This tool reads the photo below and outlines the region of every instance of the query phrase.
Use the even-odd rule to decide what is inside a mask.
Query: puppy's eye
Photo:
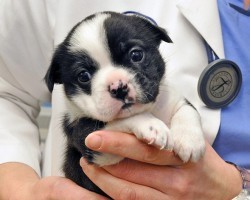
[[[90,81],[92,77],[90,73],[87,71],[83,71],[79,73],[78,76],[78,81],[82,83],[86,83]]]
[[[129,54],[131,61],[136,63],[142,61],[144,56],[144,53],[142,49],[132,49],[129,53]]]

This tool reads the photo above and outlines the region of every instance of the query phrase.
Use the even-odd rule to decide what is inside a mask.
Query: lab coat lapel
[[[185,17],[196,29],[202,36],[207,42],[219,57],[220,58],[224,58],[224,53],[222,35],[219,14],[217,4],[217,0],[204,0],[206,1],[198,0],[180,0],[177,5],[180,11]]]

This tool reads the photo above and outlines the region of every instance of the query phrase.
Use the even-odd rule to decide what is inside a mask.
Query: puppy
[[[173,150],[185,162],[190,161],[196,161],[204,154],[205,144],[199,116],[195,108],[172,87],[169,87],[167,68],[161,49],[161,45],[172,42],[166,31],[141,15],[128,15],[111,12],[103,12],[89,16],[74,27],[63,42],[57,48],[53,56],[52,61],[45,78],[48,87],[51,92],[54,84],[63,84],[68,110],[63,117],[63,126],[67,139],[67,146],[63,168],[65,176],[87,189],[102,194],[104,193],[88,179],[79,165],[79,161],[82,156],[86,158],[89,163],[93,163],[99,166],[110,165],[120,162],[123,158],[115,155],[95,152],[87,148],[84,144],[85,139],[91,132],[101,129],[105,129],[125,132],[133,134],[139,139],[157,148]]]

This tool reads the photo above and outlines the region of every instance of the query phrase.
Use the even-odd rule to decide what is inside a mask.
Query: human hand
[[[248,9],[250,5],[250,0],[244,0],[244,9],[247,10],[248,10]]]
[[[171,152],[164,150],[159,150],[143,143],[138,140],[132,135],[117,132],[103,131],[99,131],[89,135],[86,140],[86,145],[90,148],[97,151],[116,154],[125,157],[129,158],[116,165],[100,168],[93,165],[88,165],[82,158],[81,163],[83,170],[90,179],[113,199],[157,199],[161,200],[164,199],[168,200],[189,199],[209,200],[213,199],[220,200],[228,200],[240,193],[241,187],[241,178],[239,173],[233,166],[228,164],[222,160],[209,144],[206,144],[206,152],[203,158],[196,163],[184,163]],[[99,145],[96,139],[94,136],[99,136]]]
[[[108,199],[99,195],[89,191],[79,186],[70,180],[66,178],[61,177],[57,177],[53,176],[55,177],[47,177],[39,180],[34,183],[32,182],[28,184],[25,184],[21,187],[14,193],[12,195],[10,199],[17,200],[23,200],[21,199],[28,200],[82,200],[104,200]]]
[[[0,164],[0,199],[3,200],[7,199],[12,200],[75,200],[104,200],[108,199],[99,195],[89,191],[79,186],[70,180],[66,178],[62,177],[46,177],[41,179],[33,169],[29,166],[25,164],[16,162],[11,162],[7,163]]]

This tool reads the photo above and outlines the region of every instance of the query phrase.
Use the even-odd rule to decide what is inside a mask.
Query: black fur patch
[[[65,87],[65,92],[66,94],[69,98],[78,93],[83,92],[90,95],[91,93],[91,80],[88,84],[83,84],[78,81],[78,77],[81,72],[84,71],[88,71],[92,76],[98,68],[98,64],[92,59],[88,55],[88,54],[83,51],[77,52],[70,52],[67,47],[63,44],[57,48],[57,49],[54,55],[53,60],[50,67],[50,73],[46,75],[47,82],[52,82],[48,85],[56,83],[63,83]],[[51,91],[53,88],[53,84],[51,87],[50,85]]]
[[[91,191],[93,191],[103,195],[105,195],[83,172],[79,164],[80,158],[83,156],[91,164],[94,154],[100,154],[96,152],[89,149],[85,146],[85,138],[92,132],[101,129],[105,126],[105,123],[95,120],[87,118],[83,118],[70,122],[68,115],[66,114],[63,121],[64,129],[67,139],[67,143],[68,143],[65,155],[65,159],[63,169],[66,177],[72,180],[81,186]]]
[[[98,69],[98,65],[87,53],[82,50],[74,53],[69,50],[70,44],[70,40],[73,35],[80,24],[86,21],[93,19],[96,15],[91,15],[80,22],[75,25],[68,34],[64,41],[57,47],[52,59],[52,61],[48,70],[45,77],[45,81],[47,85],[50,92],[52,92],[54,84],[64,84],[67,88],[65,91],[69,98],[70,97],[75,94],[81,91],[87,94],[91,94],[91,81],[89,84],[83,85],[80,84],[80,91],[79,90],[77,80],[77,73],[80,73],[81,70],[88,70],[92,75]]]
[[[107,19],[104,24],[107,36],[107,39],[113,62],[117,65],[114,66],[120,66],[130,69],[135,75],[136,81],[141,85],[143,85],[142,89],[144,94],[144,99],[140,103],[147,103],[155,101],[159,91],[159,85],[163,75],[165,71],[165,64],[158,50],[160,43],[163,39],[161,30],[156,27],[151,23],[136,16],[118,15],[115,13],[111,13],[112,17]],[[144,56],[143,60],[140,62],[132,62],[130,56],[130,52],[134,49],[139,49],[143,52]]]

